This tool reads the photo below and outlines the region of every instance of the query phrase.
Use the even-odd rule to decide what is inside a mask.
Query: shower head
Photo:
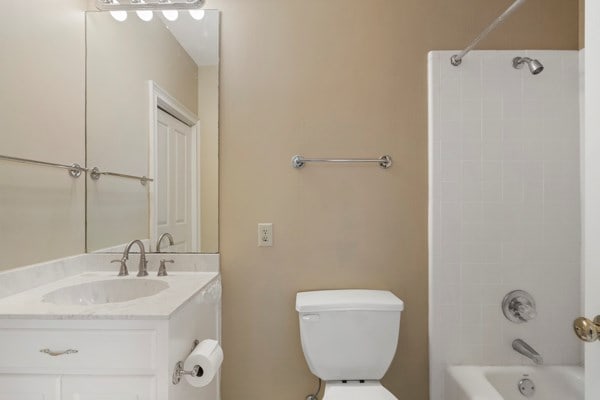
[[[544,67],[540,61],[536,59],[532,59],[528,57],[515,57],[513,60],[513,66],[516,70],[522,68],[524,64],[527,64],[530,71],[534,76],[540,73],[544,70]]]

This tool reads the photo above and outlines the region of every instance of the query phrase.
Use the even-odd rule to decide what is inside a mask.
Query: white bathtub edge
[[[449,396],[445,400],[503,400],[503,398],[489,382],[485,376],[481,367],[463,366],[448,366],[447,371],[446,389]]]
[[[566,379],[564,388],[571,388],[576,395],[566,398],[573,399],[583,399],[583,395],[584,379],[584,370],[582,366],[576,365],[567,365],[531,366],[522,365],[498,366],[478,366],[474,365],[464,366],[451,365],[446,368],[446,372],[444,392],[443,400],[503,400],[504,398],[500,390],[495,387],[489,379],[489,373],[494,374],[500,372],[508,372],[512,371],[524,376],[536,374],[542,374],[546,379],[556,377],[558,374]],[[559,399],[565,399],[564,395]]]

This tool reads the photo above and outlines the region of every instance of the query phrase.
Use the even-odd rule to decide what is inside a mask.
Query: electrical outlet
[[[258,247],[273,247],[273,227],[272,223],[258,223]]]

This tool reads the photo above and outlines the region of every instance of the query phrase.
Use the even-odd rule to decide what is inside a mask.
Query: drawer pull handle
[[[60,352],[56,352],[52,351],[49,349],[43,349],[39,352],[47,354],[53,357],[65,355],[78,353],[78,350],[70,349]]]

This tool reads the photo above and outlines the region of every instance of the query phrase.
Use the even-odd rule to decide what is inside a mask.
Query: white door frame
[[[600,3],[596,0],[585,0],[585,82],[584,119],[582,139],[582,199],[583,255],[582,272],[584,292],[584,305],[583,316],[591,319],[600,314],[600,295],[597,288],[600,283],[600,210],[598,206],[600,199],[600,187],[598,183],[600,176],[600,162],[598,158],[600,151],[600,138],[598,134],[600,127],[600,116],[596,111],[597,106],[600,102],[600,27],[598,23],[600,19]],[[600,342],[585,343],[585,399],[591,400],[597,398],[600,390],[600,383],[597,378],[600,371]]]
[[[192,195],[191,202],[192,240],[191,252],[198,252],[200,247],[200,225],[198,219],[200,200],[198,193],[199,183],[199,175],[197,166],[199,150],[199,120],[196,114],[188,109],[175,98],[162,88],[155,81],[148,81],[149,87],[149,155],[149,170],[152,176],[156,178],[158,174],[156,161],[158,156],[157,150],[158,134],[158,108],[162,109],[190,127],[192,132],[191,143],[192,148],[191,163],[193,167],[191,173],[191,191]],[[158,238],[157,231],[157,214],[156,206],[158,199],[158,195],[155,185],[150,185],[149,192],[149,205],[150,219],[149,217],[150,246],[154,246]]]

